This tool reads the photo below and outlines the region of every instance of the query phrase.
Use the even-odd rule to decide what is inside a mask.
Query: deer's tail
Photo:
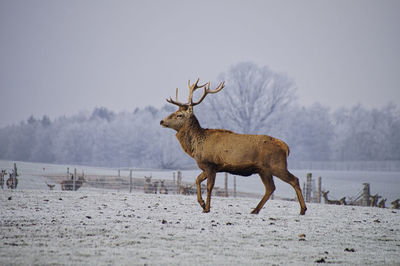
[[[281,148],[285,151],[286,155],[286,159],[289,156],[290,152],[289,146],[283,141],[278,139],[277,138],[277,142]]]
[[[286,143],[285,147],[286,145],[286,156],[288,159],[289,153],[290,155],[290,150],[288,145]]]

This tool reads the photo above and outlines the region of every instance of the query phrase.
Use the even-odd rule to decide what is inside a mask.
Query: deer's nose
[[[160,122],[160,125],[163,125],[164,121],[162,119]]]

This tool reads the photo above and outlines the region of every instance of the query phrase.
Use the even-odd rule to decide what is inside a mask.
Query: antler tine
[[[192,84],[194,85],[190,85],[190,79],[188,82],[189,92],[188,101],[188,105],[192,105],[193,103],[192,98],[193,100],[193,95],[194,91],[198,89],[199,88],[205,87],[208,83],[207,83],[203,85],[198,86],[199,78]]]
[[[209,82],[202,86],[204,87],[204,91],[202,96],[198,101],[194,103],[192,101],[192,106],[194,106],[200,104],[204,99],[207,95],[209,93],[213,94],[218,92],[222,90],[224,87],[224,81],[219,84],[219,85],[216,89],[212,90],[208,89],[210,88],[210,82]]]
[[[213,90],[209,90],[209,88],[207,89],[208,93],[216,93],[220,91],[224,88],[224,85],[225,81],[222,81],[217,88]]]
[[[170,103],[181,107],[187,105],[185,104],[184,104],[178,101],[178,88],[176,88],[176,99],[175,101],[170,97],[169,99],[165,99],[168,100],[166,101]]]

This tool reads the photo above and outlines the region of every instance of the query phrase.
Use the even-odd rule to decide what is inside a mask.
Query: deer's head
[[[189,95],[187,103],[182,103],[178,101],[178,87],[176,90],[176,99],[174,100],[170,98],[166,101],[179,107],[177,111],[171,114],[167,117],[160,121],[160,125],[164,127],[171,128],[177,131],[179,131],[185,123],[187,123],[193,116],[193,107],[199,104],[203,101],[207,94],[212,93],[216,93],[220,91],[224,88],[224,82],[221,82],[217,88],[213,90],[210,90],[210,82],[203,85],[198,85],[199,78],[195,83],[191,85],[189,79],[188,83],[189,91]],[[197,102],[193,102],[193,94],[195,90],[201,88],[205,88],[202,97]]]

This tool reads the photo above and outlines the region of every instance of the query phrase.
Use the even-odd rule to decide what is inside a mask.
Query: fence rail
[[[67,190],[90,189],[108,189],[120,191],[140,191],[145,193],[184,194],[196,194],[196,186],[193,180],[199,172],[191,171],[176,172],[159,170],[135,170],[125,169],[121,170],[115,169],[87,167],[76,169],[61,165],[46,165],[22,162],[18,162],[18,171],[15,163],[7,161],[1,161],[1,189],[7,189],[4,183],[14,180],[15,186],[7,186],[11,189],[44,189]],[[337,172],[327,171],[321,174],[320,170],[317,175],[322,175],[325,183],[324,188],[326,196],[325,202],[338,202],[338,196],[346,196],[347,203],[369,206],[372,201],[374,207],[377,199],[383,200],[387,198],[388,202],[398,199],[398,190],[394,184],[399,184],[398,172],[375,172],[371,173],[365,172]],[[230,187],[228,187],[228,175],[225,175],[224,182],[218,182],[212,193],[218,196],[225,196],[254,197],[258,198],[262,197],[264,190],[259,185],[259,179],[230,176]],[[321,202],[322,190],[321,177],[312,178],[311,173],[307,170],[297,174],[301,180],[307,179],[303,184],[304,199],[308,202]],[[290,200],[294,199],[291,188],[281,186],[275,198]],[[361,191],[361,184],[365,186],[371,184],[371,190]],[[397,162],[391,162],[394,164],[387,164],[388,169],[393,169]],[[328,198],[329,187],[334,200]],[[205,185],[202,185],[202,192],[206,191]],[[352,175],[361,175],[353,180]],[[353,184],[351,189],[346,184]],[[238,190],[235,188],[238,180]],[[182,181],[182,172],[185,177]],[[355,182],[360,185],[355,187]],[[355,166],[354,162],[349,165]],[[156,174],[153,178],[151,173]],[[288,189],[289,193],[284,190]]]
[[[297,161],[293,160],[293,161],[289,159],[289,168],[297,170],[321,170],[344,171],[377,171],[400,172],[400,161]]]

